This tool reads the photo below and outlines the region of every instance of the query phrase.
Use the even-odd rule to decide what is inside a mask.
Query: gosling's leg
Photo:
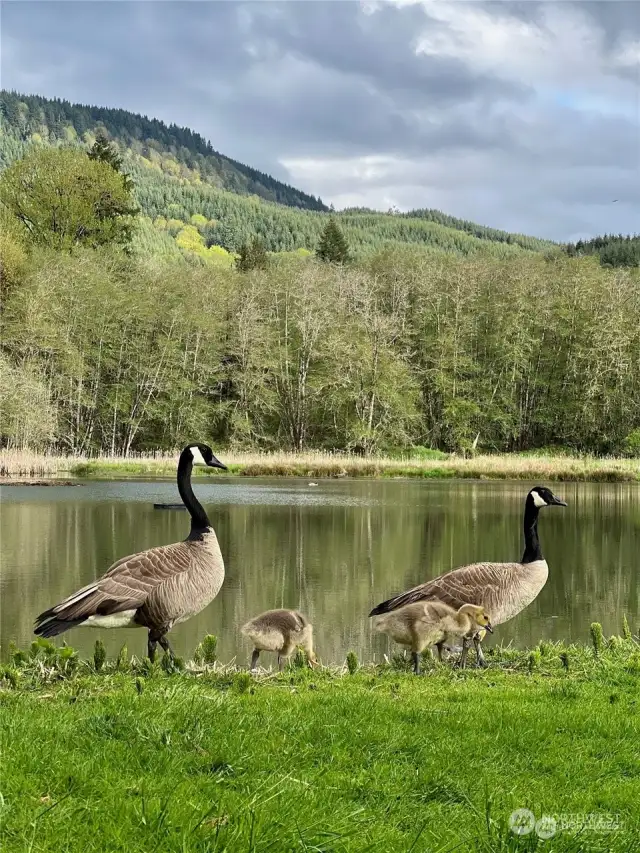
[[[279,652],[277,660],[278,664],[278,670],[281,672],[283,670],[284,664],[284,658]]]
[[[462,669],[466,669],[466,662],[471,641],[469,637],[465,636],[463,639],[463,644],[462,651],[460,659],[458,663],[458,668]]]
[[[479,668],[485,668],[489,665],[486,662],[481,646],[482,639],[479,633],[476,633],[473,637],[473,641],[476,654],[476,666]]]
[[[420,657],[418,652],[414,651],[412,653],[413,671],[415,675],[420,675]]]
[[[251,671],[256,670],[260,652],[258,649],[254,649],[253,653],[252,654],[251,663],[250,667]]]
[[[443,653],[444,641],[442,641],[436,644],[439,662],[443,663]]]

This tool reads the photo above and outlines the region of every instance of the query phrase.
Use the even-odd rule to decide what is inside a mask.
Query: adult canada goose
[[[525,609],[539,594],[548,579],[548,566],[542,555],[537,528],[539,510],[547,506],[566,506],[566,502],[558,498],[547,487],[535,486],[528,494],[525,501],[524,522],[525,549],[521,562],[492,562],[478,563],[460,567],[379,604],[370,612],[370,616],[388,613],[408,604],[424,600],[438,600],[456,609],[466,603],[473,603],[483,606],[491,615],[493,625],[504,623]],[[473,637],[479,667],[486,665],[480,645],[484,633],[476,632]],[[470,640],[464,637],[460,665],[465,666]]]
[[[442,650],[444,643],[454,637],[474,636],[479,627],[492,633],[491,622],[483,607],[471,604],[464,604],[457,610],[439,601],[420,601],[376,617],[374,624],[375,630],[389,635],[395,642],[411,648],[415,675],[419,674],[419,655],[426,648],[436,644],[439,658],[442,662]]]
[[[272,651],[278,653],[278,666],[281,671],[285,659],[289,657],[298,646],[302,647],[307,653],[309,665],[314,667],[317,663],[313,647],[313,629],[311,624],[303,614],[297,611],[282,609],[277,609],[264,612],[246,623],[241,629],[241,633],[250,638],[254,646],[251,662],[251,670],[256,669],[260,651]]]
[[[193,444],[184,448],[180,456],[177,471],[177,484],[180,495],[191,516],[191,530],[186,540],[169,545],[156,547],[121,559],[114,563],[104,575],[37,617],[34,634],[45,637],[53,637],[73,627],[82,625],[107,628],[140,626],[148,629],[148,653],[150,660],[154,660],[157,643],[166,651],[173,654],[166,635],[173,626],[190,618],[210,603],[219,591],[224,579],[224,565],[217,538],[205,511],[194,495],[191,485],[192,465],[198,464],[227,470],[206,444]]]

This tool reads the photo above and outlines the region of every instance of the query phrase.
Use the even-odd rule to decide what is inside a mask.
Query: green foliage
[[[529,653],[528,662],[528,671],[532,673],[540,668],[541,654],[539,650],[533,650]]]
[[[212,666],[217,661],[217,645],[218,641],[215,635],[207,634],[198,646],[195,653],[194,658],[197,663],[204,663]]]
[[[604,639],[602,627],[600,623],[595,622],[591,623],[590,630],[591,637],[594,654],[597,658],[601,655],[604,645]]]
[[[352,651],[350,651],[347,656],[346,660],[348,672],[353,676],[357,671],[359,667],[358,660],[356,654]]]
[[[251,674],[245,671],[240,671],[235,674],[233,680],[233,688],[235,692],[241,695],[247,693],[251,688],[253,680]]]
[[[123,160],[116,148],[107,138],[103,132],[99,132],[96,140],[88,153],[89,159],[106,163],[116,172],[122,173],[124,187],[128,192],[132,191],[134,187],[133,182],[129,176],[122,171],[123,164]]]
[[[14,689],[18,688],[19,676],[19,672],[15,667],[4,665],[0,667],[0,686],[4,682]]]
[[[636,457],[640,457],[640,427],[631,431],[624,440],[623,449],[627,456]]]
[[[581,240],[574,244],[570,243],[565,246],[565,251],[569,256],[574,257],[593,255],[597,256],[603,266],[616,267],[640,267],[640,235],[605,235],[586,241]]]
[[[106,651],[104,645],[102,641],[98,639],[95,642],[94,653],[93,658],[94,668],[97,672],[101,670],[106,660]]]
[[[316,252],[317,257],[324,262],[340,264],[346,263],[349,259],[349,250],[347,242],[335,219],[331,216],[321,236]]]
[[[632,640],[632,633],[628,621],[626,614],[624,614],[623,617],[622,635],[625,640]]]
[[[274,259],[267,270],[244,274],[231,269],[232,257],[219,247],[204,247],[197,227],[187,226],[198,251],[226,255],[230,262],[192,262],[167,234],[143,219],[139,233],[157,235],[159,258],[123,257],[120,251],[78,249],[71,254],[33,248],[3,306],[3,351],[0,355],[0,433],[5,445],[89,455],[177,448],[196,433],[216,443],[239,447],[344,450],[365,456],[388,453],[400,460],[389,474],[456,475],[452,468],[434,471],[433,459],[470,450],[508,452],[562,444],[571,454],[620,454],[637,424],[640,372],[628,369],[640,350],[640,280],[633,272],[605,270],[591,259],[563,259],[551,265],[536,257],[505,261],[386,251],[348,267],[302,259]],[[590,460],[577,464],[566,458],[558,469],[582,477]],[[423,471],[412,468],[415,459],[426,462]],[[341,474],[338,462],[326,473]],[[372,459],[371,475],[379,473]]]
[[[60,140],[70,142],[81,136],[91,146],[102,138],[116,140],[121,148],[129,150],[158,174],[166,173],[177,179],[188,178],[193,181],[225,189],[248,196],[256,196],[272,202],[304,209],[321,211],[327,209],[321,200],[274,179],[266,174],[219,154],[202,136],[190,130],[123,110],[75,104],[64,100],[24,95],[4,90],[0,94],[0,107],[6,129],[11,131],[21,140],[30,139],[34,133],[42,140],[55,145]]]
[[[67,250],[79,245],[95,247],[111,244],[128,244],[131,239],[131,218],[137,212],[131,201],[129,190],[125,187],[123,177],[105,162],[89,159],[79,150],[44,148],[34,150],[22,159],[17,161],[0,175],[0,202],[22,227],[26,241],[32,244]]]
[[[560,658],[563,668],[567,672],[569,672],[571,668],[571,660],[570,655],[568,651],[564,651],[560,653]]]
[[[247,272],[251,270],[263,270],[267,269],[269,261],[263,241],[259,237],[255,237],[249,242],[244,244],[240,247],[236,261],[236,268],[241,272]]]
[[[129,668],[129,662],[128,649],[126,645],[127,644],[123,644],[117,656],[116,661],[116,669],[120,671],[127,671]]]
[[[294,668],[299,669],[304,669],[308,667],[308,657],[304,649],[298,648],[295,653],[293,660],[293,664]]]
[[[640,676],[640,651],[635,651],[628,659],[625,668],[627,672],[633,675]]]

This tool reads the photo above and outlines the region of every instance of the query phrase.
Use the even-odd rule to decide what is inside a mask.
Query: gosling
[[[435,601],[422,601],[411,604],[377,617],[374,626],[375,630],[388,635],[397,643],[411,648],[413,665],[413,670],[416,675],[420,672],[419,659],[420,653],[426,648],[435,644],[438,650],[438,657],[442,662],[442,650],[445,642],[450,643],[453,638],[471,636],[478,631],[478,626],[487,631],[493,632],[489,616],[485,614],[483,607],[471,604],[464,604],[457,611],[444,603]]]
[[[306,651],[309,667],[317,666],[317,661],[313,647],[313,627],[306,617],[298,611],[282,609],[275,609],[263,613],[246,623],[241,629],[241,633],[251,639],[254,646],[250,667],[252,671],[256,669],[260,651],[268,651],[277,652],[278,667],[281,672],[285,660],[290,657],[297,647],[301,647]]]

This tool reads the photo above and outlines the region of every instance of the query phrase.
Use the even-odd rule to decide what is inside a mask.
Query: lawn
[[[640,656],[638,640],[614,638],[595,655],[593,649],[544,644],[529,653],[495,648],[489,669],[461,671],[427,661],[425,676],[413,677],[400,657],[387,666],[361,667],[351,675],[345,666],[312,671],[296,665],[279,675],[264,671],[256,676],[221,665],[189,664],[185,672],[167,673],[162,665],[133,661],[108,662],[98,671],[66,649],[61,654],[42,647],[6,666],[0,695],[3,753],[1,814],[3,850],[35,853],[116,853],[204,853],[208,851],[440,851],[640,851]],[[541,838],[536,830],[519,836],[509,828],[510,814],[525,807],[540,817],[566,815],[550,839]],[[618,828],[597,830],[583,823],[594,819],[613,822]]]

